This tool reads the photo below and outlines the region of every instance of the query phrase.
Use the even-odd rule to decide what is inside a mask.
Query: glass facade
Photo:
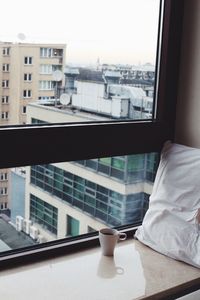
[[[149,195],[142,189],[138,192],[134,192],[134,189],[130,192],[126,194],[122,194],[115,191],[107,188],[95,182],[93,182],[57,167],[58,166],[50,165],[37,165],[31,167],[31,183],[47,192],[70,205],[99,220],[104,223],[112,226],[116,226],[139,222],[141,222],[148,207],[148,203]],[[83,161],[79,163],[102,174],[102,166],[107,166],[106,173],[103,173],[107,175],[121,181],[126,184],[143,182],[149,179],[151,182],[154,177],[157,163],[157,155],[153,153],[149,155],[149,154],[127,156]],[[118,170],[121,174],[120,178],[113,170]],[[95,162],[95,169],[91,167],[94,166],[92,162]],[[148,169],[144,169],[148,166]],[[154,160],[154,162],[149,161]]]
[[[54,234],[57,234],[57,229],[58,213],[57,208],[56,208],[48,203],[40,199],[34,195],[30,194],[30,219],[35,222],[36,222],[41,225],[44,229],[49,231]]]
[[[87,160],[75,161],[79,164],[94,171],[98,172],[123,182],[126,183],[135,183],[143,181],[147,181],[154,182],[155,175],[158,165],[158,153],[149,153],[147,154],[140,154],[114,157],[102,158]]]

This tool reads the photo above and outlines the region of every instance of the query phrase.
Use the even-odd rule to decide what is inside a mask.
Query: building
[[[42,44],[20,43],[0,42],[0,125],[26,124],[26,108],[28,103],[36,100],[34,99],[50,99],[55,97],[55,81],[53,77],[53,72],[57,70],[63,71],[65,63],[66,50],[66,46],[62,44]],[[9,208],[8,202],[9,198],[9,189],[10,175],[8,169],[0,169],[0,209],[5,210]],[[61,87],[64,83],[64,79],[58,83]]]
[[[10,209],[10,217],[12,224],[16,224],[16,217],[20,215],[20,216],[24,217],[25,213],[25,181],[26,175],[25,168],[15,168],[11,169],[11,176],[10,181],[11,179],[10,194],[10,201],[9,205]]]
[[[66,87],[65,91],[68,95],[69,101],[74,107],[84,111],[89,111],[107,117],[105,118],[126,119],[148,119],[152,117],[153,99],[153,94],[147,93],[145,88],[132,86],[121,81],[121,74],[117,71],[96,71],[88,69],[81,69],[65,68],[66,83]],[[153,82],[149,88],[153,89]]]
[[[46,240],[78,235],[102,228],[102,226],[119,226],[141,221],[148,207],[148,201],[157,166],[157,154],[143,154],[101,158],[80,161],[31,166],[27,170],[26,185],[25,218],[32,221],[34,226]],[[130,119],[130,106],[137,102],[140,96],[145,97],[140,88],[129,87],[125,88],[118,84],[108,83],[97,73],[85,73],[86,77],[73,70],[72,75],[67,69],[67,76],[70,76],[70,87],[64,104],[47,101],[38,101],[27,106],[27,121],[34,124],[91,121],[102,121],[125,117]],[[124,91],[134,91],[137,98],[130,100],[131,93],[124,96]],[[122,115],[123,100],[126,105],[126,114]],[[76,80],[72,82],[73,75],[76,74]]]

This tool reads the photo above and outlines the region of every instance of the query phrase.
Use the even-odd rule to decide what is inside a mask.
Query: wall
[[[25,195],[25,176],[20,174],[20,171],[18,174],[17,171],[12,171],[11,174],[11,201],[10,205],[11,211],[11,221],[14,225],[16,221],[16,216],[19,215],[23,217],[24,217]]]
[[[194,0],[185,0],[185,8],[184,19],[183,34],[180,72],[179,87],[177,114],[176,131],[176,142],[194,147],[200,148],[200,1]]]

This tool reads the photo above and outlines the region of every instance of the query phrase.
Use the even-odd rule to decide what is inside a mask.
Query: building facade
[[[66,46],[62,44],[42,44],[18,43],[0,42],[0,125],[26,124],[27,120],[26,114],[27,104],[33,102],[37,99],[50,99],[55,97],[55,81],[53,77],[53,72],[59,70],[63,72],[65,64],[66,50]],[[10,173],[8,169],[0,169],[0,211],[5,210],[9,208],[9,203],[10,177]],[[58,83],[62,86],[64,83],[64,79]]]

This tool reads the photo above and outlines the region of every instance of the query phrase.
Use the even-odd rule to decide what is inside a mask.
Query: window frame
[[[9,111],[5,111],[1,112],[1,120],[8,120],[9,118]]]
[[[2,88],[5,89],[9,88],[9,80],[7,79],[3,79],[2,82]]]
[[[27,108],[26,104],[25,106],[24,104],[22,107],[22,113],[23,115],[26,114]]]
[[[0,182],[8,181],[8,173],[6,172],[0,172]]]
[[[10,56],[10,49],[12,48],[8,47],[3,47],[3,48],[2,52],[3,56]]]
[[[33,57],[31,56],[24,56],[24,65],[33,65]]]
[[[24,73],[24,81],[27,82],[32,82],[32,73]]]
[[[6,63],[3,63],[2,66],[2,72],[7,73],[10,71],[10,64]]]
[[[174,132],[179,69],[180,51],[181,34],[183,10],[183,0],[161,0],[161,11],[159,24],[160,30],[158,37],[157,64],[156,72],[157,82],[155,86],[155,94],[157,94],[157,100],[154,106],[154,117],[152,120],[140,121],[122,121],[52,124],[43,124],[3,126],[0,127],[0,139],[4,141],[4,146],[1,151],[0,162],[0,168],[5,168],[76,160],[91,159],[99,157],[117,156],[142,153],[155,152],[160,152],[165,140],[174,140]],[[53,241],[46,244],[38,245],[24,249],[18,249],[9,251],[5,253],[0,253],[0,267],[7,267],[14,263],[24,263],[56,255],[78,251],[90,247],[98,245],[97,233],[89,233],[76,237]],[[131,238],[136,227],[130,227],[123,226],[119,228],[126,232]],[[133,142],[130,144],[130,137],[133,137]],[[84,143],[81,141],[84,135]],[[18,151],[13,151],[13,149],[18,149]],[[22,149],[26,149],[25,153]]]
[[[24,99],[31,98],[32,98],[32,90],[30,89],[27,89],[23,90],[23,97]]]
[[[9,104],[9,96],[7,95],[3,95],[1,98],[1,104]]]

